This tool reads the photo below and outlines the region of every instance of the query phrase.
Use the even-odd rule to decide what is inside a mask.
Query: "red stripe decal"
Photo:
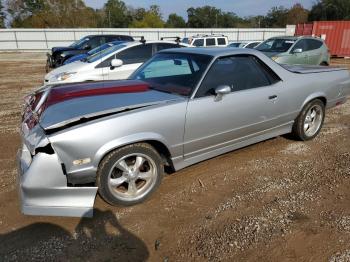
[[[109,95],[111,94],[130,93],[144,92],[149,90],[148,85],[144,84],[135,84],[137,85],[123,86],[118,86],[100,87],[81,89],[83,88],[58,88],[56,89],[54,88],[51,90],[46,103],[46,108],[54,104],[69,100],[76,98],[86,97],[90,96]]]

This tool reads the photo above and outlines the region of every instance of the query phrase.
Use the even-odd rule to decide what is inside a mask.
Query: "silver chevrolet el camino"
[[[112,205],[132,205],[144,201],[159,186],[164,172],[169,173],[218,155],[283,134],[292,133],[298,140],[310,140],[320,132],[325,116],[325,109],[344,103],[350,89],[349,71],[344,68],[287,66],[279,65],[256,50],[219,48],[215,49],[183,49],[163,50],[139,68],[128,80],[73,84],[44,87],[26,98],[21,129],[23,145],[18,155],[19,169],[19,185],[22,213],[32,215],[82,216],[92,216],[94,201],[98,190],[101,197]]]

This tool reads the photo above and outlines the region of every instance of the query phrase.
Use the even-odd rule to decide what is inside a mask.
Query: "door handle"
[[[270,101],[271,100],[276,100],[277,99],[277,95],[272,95],[268,97]]]

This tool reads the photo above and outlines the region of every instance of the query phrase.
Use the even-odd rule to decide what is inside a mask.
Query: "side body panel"
[[[265,130],[272,129],[277,126],[286,124],[291,121],[289,114],[291,114],[290,101],[284,89],[284,83],[281,81],[271,86],[249,89],[231,93],[223,96],[221,100],[217,101],[214,96],[210,96],[194,99],[189,102],[188,107],[186,121],[184,146],[185,158],[190,158],[227,145],[233,144],[239,139],[253,134],[257,134]]]
[[[169,102],[164,104],[117,114],[102,118],[55,133],[49,136],[50,142],[62,161],[65,165],[68,174],[81,174],[84,176],[95,176],[98,165],[103,156],[114,149],[128,144],[135,143],[140,141],[155,140],[164,144],[170,152],[171,156],[175,158],[182,157],[183,153],[183,143],[184,127],[187,103],[188,99],[184,99],[177,102]],[[73,160],[90,158],[91,162],[83,165],[73,165]]]
[[[136,63],[134,64],[129,64],[123,65],[120,67],[116,67],[118,68],[111,69],[111,67],[106,67],[102,68],[103,70],[103,75],[105,76],[105,80],[112,80],[127,79],[136,69],[142,65],[142,63]]]

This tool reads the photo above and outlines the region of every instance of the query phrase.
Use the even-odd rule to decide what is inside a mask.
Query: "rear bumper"
[[[57,216],[86,217],[91,217],[93,214],[93,207],[97,191],[97,187],[68,187],[66,177],[62,171],[61,164],[56,154],[51,154],[39,153],[32,158],[24,145],[17,155],[18,173],[18,186],[21,204],[21,210],[23,214],[30,215]]]

